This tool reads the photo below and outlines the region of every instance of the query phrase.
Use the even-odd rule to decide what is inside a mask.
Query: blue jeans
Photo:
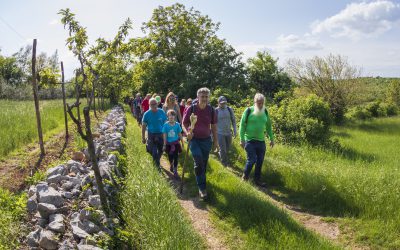
[[[266,150],[266,146],[265,141],[250,140],[252,141],[247,141],[245,144],[245,148],[247,155],[247,159],[244,171],[244,175],[248,178],[254,164],[256,165],[255,168],[254,178],[256,181],[260,179],[261,174],[261,170]]]
[[[160,159],[162,155],[163,151],[162,152],[163,146],[163,137],[162,133],[148,133],[147,146],[147,150],[152,156],[153,160],[158,168],[160,165]]]
[[[209,138],[201,139],[193,138],[190,143],[190,150],[192,154],[194,161],[194,167],[197,185],[200,190],[205,190],[206,188],[206,168],[209,156],[210,150],[211,152],[212,142],[211,137],[207,137]]]
[[[226,135],[218,134],[218,142],[220,147],[220,151],[219,153],[221,161],[224,166],[227,166],[228,164],[228,154],[230,147],[232,143],[232,135]]]

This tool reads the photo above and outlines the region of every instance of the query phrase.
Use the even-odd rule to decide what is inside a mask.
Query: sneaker
[[[173,172],[175,178],[178,179],[179,177],[177,170],[175,169]]]
[[[205,200],[207,197],[207,191],[205,190],[199,190],[199,195],[201,199]]]
[[[248,181],[249,177],[247,177],[244,173],[241,178],[243,182],[244,181]]]
[[[266,183],[259,180],[255,180],[254,183],[258,186],[262,187],[266,187],[268,185]]]

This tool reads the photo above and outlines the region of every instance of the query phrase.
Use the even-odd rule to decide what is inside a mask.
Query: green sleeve
[[[246,125],[247,125],[245,121],[245,117],[246,115],[247,109],[243,112],[240,122],[239,132],[240,134],[240,141],[245,141],[245,137]]]
[[[269,137],[270,141],[274,141],[274,136],[272,128],[272,124],[269,114],[267,114],[267,118],[266,127],[267,133]]]

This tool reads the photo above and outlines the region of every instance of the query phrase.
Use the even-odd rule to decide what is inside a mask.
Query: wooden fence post
[[[64,113],[65,123],[66,141],[68,141],[69,136],[68,127],[68,123],[66,107],[66,98],[65,91],[64,72],[64,68],[62,60],[61,62],[61,66],[62,80],[61,84],[62,88],[63,104]]]
[[[41,153],[42,157],[45,153],[42,130],[40,114],[39,106],[38,93],[38,88],[36,80],[36,50],[37,40],[35,39],[33,40],[32,57],[32,80],[33,94],[35,106],[36,115],[37,121],[37,125],[39,140],[40,147]]]

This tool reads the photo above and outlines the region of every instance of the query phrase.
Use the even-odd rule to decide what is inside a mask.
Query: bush
[[[301,143],[306,142],[315,145],[327,142],[330,136],[330,126],[332,122],[332,117],[330,112],[329,105],[320,98],[315,95],[310,95],[305,98],[303,97],[295,99],[287,99],[282,102],[280,107],[274,106],[270,109],[271,116],[273,121],[273,126],[277,138],[283,142],[288,143]]]
[[[353,108],[348,112],[347,116],[349,119],[360,120],[366,120],[372,118],[372,116],[371,112],[366,109],[359,106]]]
[[[394,116],[398,114],[399,112],[399,108],[395,105],[390,103],[385,105],[388,105],[386,106],[387,112],[387,116]]]
[[[382,110],[380,108],[380,103],[378,102],[374,102],[367,104],[366,109],[368,111],[371,113],[372,117],[378,117],[382,116]]]

